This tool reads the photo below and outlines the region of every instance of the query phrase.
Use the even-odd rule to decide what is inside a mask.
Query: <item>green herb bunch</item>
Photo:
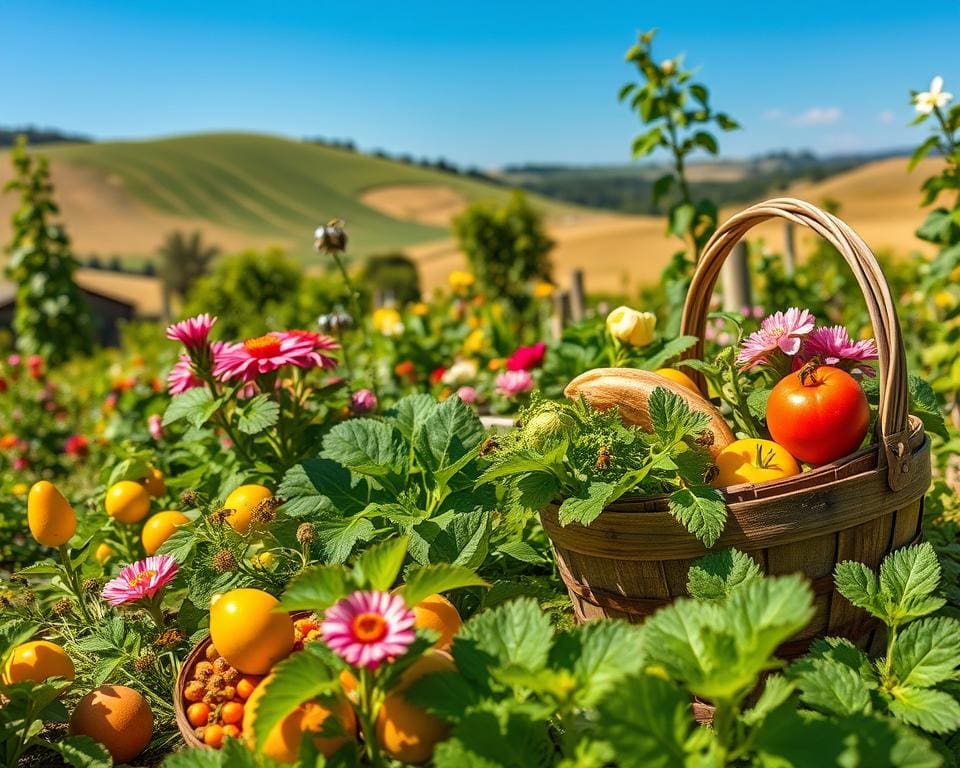
[[[559,520],[563,526],[574,522],[588,526],[608,505],[627,494],[644,496],[668,494],[671,513],[707,546],[713,546],[726,522],[726,510],[722,495],[706,483],[713,467],[707,450],[709,417],[690,410],[681,398],[661,387],[650,395],[649,408],[652,431],[622,424],[616,408],[598,412],[585,402],[557,403],[536,398],[520,415],[520,426],[502,439],[479,483],[505,482],[508,503],[534,511],[560,499]]]

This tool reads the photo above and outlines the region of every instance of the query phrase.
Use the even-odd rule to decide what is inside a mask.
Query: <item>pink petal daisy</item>
[[[313,351],[311,358],[314,362],[313,367],[330,370],[337,366],[337,360],[320,352],[339,349],[340,345],[331,337],[314,331],[296,329],[272,333],[279,338],[284,339],[290,338],[310,341],[313,345]]]
[[[324,640],[331,649],[352,666],[375,669],[387,658],[403,655],[415,638],[414,622],[416,618],[401,596],[379,591],[358,591],[341,600],[327,610],[321,629]]]
[[[149,557],[123,568],[119,576],[106,584],[102,593],[102,598],[112,605],[116,606],[154,597],[160,590],[172,581],[178,571],[176,561],[167,554]]]
[[[286,335],[282,337],[275,332],[266,335],[245,340],[244,342],[225,345],[222,349],[215,353],[213,375],[224,381],[238,378],[244,381],[252,381],[259,375],[269,373],[287,365],[292,365],[302,368],[317,368],[317,356],[313,340],[299,336]]]
[[[209,333],[217,318],[204,313],[172,325],[166,329],[166,337],[171,340],[178,341],[184,345],[187,349],[193,351],[207,347]]]
[[[169,395],[177,395],[196,387],[203,386],[202,380],[196,376],[190,357],[186,354],[181,354],[177,362],[172,368],[167,377],[168,389]]]
[[[759,330],[749,335],[743,342],[737,361],[745,370],[767,362],[767,355],[781,351],[788,356],[794,356],[799,352],[802,338],[813,330],[816,318],[807,310],[793,307],[784,312],[777,312],[764,319]]]
[[[815,328],[803,342],[802,356],[806,361],[818,357],[823,364],[840,367],[871,377],[876,375],[874,367],[866,365],[860,366],[856,363],[878,360],[878,351],[873,339],[852,341],[845,326],[836,326]]]
[[[531,372],[524,370],[508,371],[497,376],[495,381],[496,391],[501,395],[507,398],[511,398],[523,393],[533,390],[534,382]]]

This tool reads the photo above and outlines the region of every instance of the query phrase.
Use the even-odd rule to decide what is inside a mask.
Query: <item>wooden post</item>
[[[740,313],[745,307],[751,306],[750,278],[748,264],[746,243],[742,240],[734,245],[721,270],[723,301],[724,311]]]
[[[584,319],[586,306],[584,283],[584,273],[582,269],[576,269],[571,272],[570,303],[570,317],[573,322],[579,322]]]
[[[559,290],[554,292],[553,301],[553,314],[551,318],[551,334],[554,339],[558,339],[562,336],[563,330],[570,320],[570,296],[568,292]]]
[[[792,222],[786,221],[784,224],[784,267],[786,275],[790,277],[795,273],[796,258],[795,227]]]

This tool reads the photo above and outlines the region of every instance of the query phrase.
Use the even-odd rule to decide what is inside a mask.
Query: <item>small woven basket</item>
[[[841,635],[865,647],[872,642],[875,622],[835,591],[832,575],[836,562],[855,559],[875,569],[890,551],[920,541],[923,498],[931,479],[929,444],[919,420],[908,416],[907,370],[901,329],[887,284],[874,255],[849,225],[808,203],[787,198],[770,200],[749,208],[726,221],[708,242],[691,284],[683,312],[681,333],[701,339],[683,357],[700,359],[710,298],[724,261],[734,246],[753,226],[778,217],[813,230],[836,248],[853,271],[867,304],[879,353],[880,397],[876,443],[847,457],[796,476],[766,483],[737,485],[724,489],[729,516],[726,527],[713,549],[734,547],[750,555],[768,575],[802,572],[813,584],[816,612],[809,626],[777,651],[786,658],[803,654],[813,639],[826,635]],[[709,552],[670,515],[666,497],[619,499],[587,527],[576,524],[560,527],[555,504],[542,509],[540,518],[553,546],[560,574],[569,592],[578,622],[606,616],[638,622],[675,598],[686,595],[687,572],[692,562]]]

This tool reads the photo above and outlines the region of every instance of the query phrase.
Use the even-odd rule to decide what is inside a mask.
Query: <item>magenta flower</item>
[[[210,331],[217,318],[204,313],[172,325],[166,329],[166,337],[171,340],[178,341],[184,345],[190,352],[206,348]]]
[[[403,655],[415,638],[414,623],[416,618],[401,596],[375,591],[364,592],[360,591],[340,600],[327,610],[321,628],[324,640],[331,649],[352,666],[375,669],[387,658]]]
[[[115,606],[151,599],[164,587],[172,581],[177,572],[177,562],[169,555],[156,555],[123,567],[119,576],[106,584],[102,593],[103,599]]]
[[[371,412],[377,408],[378,402],[374,393],[368,389],[359,389],[351,395],[350,406],[351,411],[356,414],[363,414]]]
[[[457,390],[456,394],[465,404],[472,405],[476,402],[478,395],[477,391],[474,387],[465,385],[461,387]]]
[[[764,319],[759,330],[749,335],[743,342],[737,361],[745,370],[768,362],[768,355],[781,351],[788,356],[795,356],[800,350],[802,338],[813,330],[816,318],[807,310],[793,307],[784,312],[777,312]]]
[[[213,375],[224,381],[239,379],[245,382],[253,381],[259,375],[269,373],[288,365],[304,368],[313,368],[318,366],[318,358],[323,358],[315,350],[315,344],[312,339],[297,335],[272,333],[259,337],[248,339],[241,343],[228,344],[215,353]]]
[[[162,420],[162,417],[158,414],[151,414],[147,419],[148,430],[153,440],[158,441],[162,440],[164,435]]]
[[[819,327],[812,331],[808,337],[803,340],[801,355],[804,360],[819,358],[820,362],[827,365],[840,367],[855,373],[860,373],[869,377],[876,376],[873,366],[856,364],[878,359],[878,351],[873,339],[852,341],[845,327],[838,325],[830,327]]]
[[[167,377],[168,389],[169,395],[175,395],[183,393],[190,389],[204,385],[202,381],[195,373],[190,357],[186,354],[181,354],[177,362],[172,368]]]
[[[495,381],[496,391],[501,395],[507,398],[512,398],[518,395],[533,390],[534,382],[531,372],[524,370],[508,371],[497,376]]]
[[[532,345],[519,347],[507,360],[506,366],[509,371],[526,370],[528,371],[538,367],[542,364],[545,356],[546,346],[545,342],[538,342]]]
[[[339,349],[340,345],[331,337],[317,332],[306,330],[288,330],[272,334],[282,339],[290,338],[300,340],[309,340],[313,345],[313,351],[310,357],[313,362],[313,367],[324,369],[334,369],[337,365],[336,359],[320,353]]]

